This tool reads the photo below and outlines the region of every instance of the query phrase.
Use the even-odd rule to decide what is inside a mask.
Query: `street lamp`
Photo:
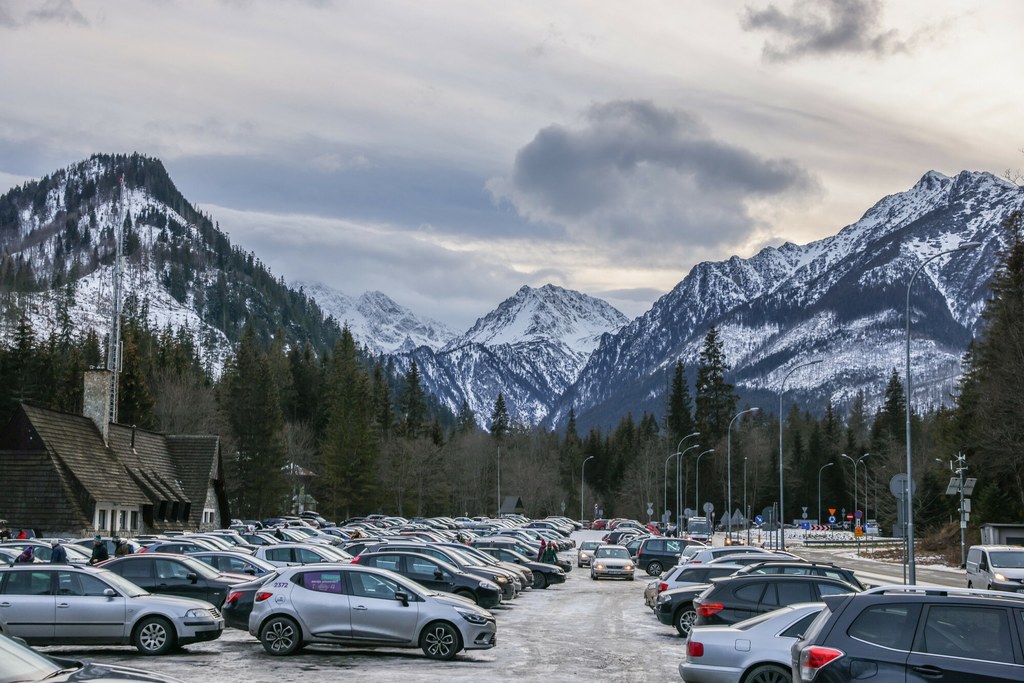
[[[788,373],[783,377],[780,387],[779,398],[779,518],[780,526],[779,545],[779,549],[785,551],[785,546],[784,521],[785,517],[784,510],[784,468],[783,445],[783,397],[786,381],[795,371],[808,366],[823,363],[822,358],[800,364],[790,369]]]
[[[684,462],[684,456],[689,451],[700,447],[700,444],[694,444],[681,452],[676,454],[679,458],[679,465],[677,465],[677,490],[679,493],[679,499],[677,499],[677,520],[681,519],[680,509],[680,499],[685,502],[685,493],[681,489],[681,484],[682,484],[680,476],[681,467]]]
[[[715,449],[708,449],[699,454],[696,459],[695,468],[695,497],[698,510],[700,509],[699,490],[699,462],[702,457],[707,454],[713,454]]]
[[[743,465],[743,505],[744,525],[746,532],[746,545],[750,546],[750,534],[748,514],[747,493],[747,463],[748,457],[744,454]]]
[[[586,458],[583,462],[581,466],[581,513],[580,517],[581,523],[584,519],[584,486],[585,466],[587,462],[595,457],[593,455]]]
[[[733,417],[729,424],[727,442],[727,504],[725,512],[728,516],[728,520],[727,524],[728,534],[727,541],[731,543],[731,535],[732,527],[731,522],[732,516],[731,512],[732,500],[731,477],[731,432],[732,426],[736,419],[745,414],[758,411],[759,407],[753,407],[738,413]]]
[[[861,461],[862,461],[871,454],[866,453],[856,459],[853,458],[844,453],[839,456],[848,459],[853,463],[855,468],[854,475],[855,491],[853,511],[854,517],[854,532],[858,542],[857,547],[859,554],[859,536],[856,536],[856,528],[860,526],[857,519],[857,514],[858,510],[857,505],[858,481],[857,468]]]
[[[680,466],[682,461],[681,454],[681,447],[684,442],[689,439],[701,435],[696,431],[681,438],[678,444],[674,455],[678,458],[676,472],[676,519],[677,527],[679,527],[682,498],[682,493],[680,489],[682,481]]]
[[[817,521],[819,525],[822,524],[821,505],[821,478],[822,470],[827,467],[831,466],[835,464],[834,462],[830,462],[819,468],[818,479],[818,506]]]
[[[663,503],[663,509],[665,514],[670,516],[669,510],[667,506],[667,466],[670,460],[676,457],[676,453],[670,453],[666,459],[664,465],[664,475],[663,480],[664,484]],[[665,521],[666,527],[669,521],[670,520],[666,519]]]
[[[964,242],[954,248],[942,251],[926,259],[920,264],[911,277],[907,287],[906,320],[906,460],[907,489],[906,504],[906,534],[908,546],[907,560],[908,566],[908,580],[910,585],[916,585],[916,569],[914,551],[913,500],[913,483],[911,433],[911,407],[912,389],[910,367],[910,309],[912,285],[917,276],[926,265],[933,260],[943,255],[975,248],[981,246],[981,242]]]

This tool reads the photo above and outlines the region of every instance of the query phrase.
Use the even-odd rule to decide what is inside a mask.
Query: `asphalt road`
[[[159,657],[142,657],[131,647],[49,647],[40,649],[49,654],[138,667],[199,683],[318,683],[322,681],[480,682],[485,681],[550,682],[572,680],[651,682],[678,680],[677,667],[685,646],[672,627],[661,625],[643,601],[643,590],[651,577],[638,572],[635,581],[590,580],[588,570],[574,567],[564,584],[543,590],[529,590],[506,608],[494,610],[498,626],[498,645],[490,650],[464,652],[451,662],[428,661],[419,650],[310,647],[297,656],[283,658],[267,655],[258,641],[247,633],[229,629],[217,641],[192,645],[175,654]],[[577,532],[576,539],[599,538],[603,532]],[[575,551],[562,556],[575,560]]]

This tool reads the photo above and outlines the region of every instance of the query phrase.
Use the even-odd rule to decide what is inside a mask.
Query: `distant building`
[[[140,534],[179,529],[222,528],[229,518],[219,437],[208,435],[165,435],[110,422],[110,372],[103,369],[86,372],[84,417],[22,404],[0,433],[0,515],[16,527],[33,528],[38,535]]]

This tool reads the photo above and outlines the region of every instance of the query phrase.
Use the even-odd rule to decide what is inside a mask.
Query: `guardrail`
[[[834,537],[832,538],[810,538],[799,541],[802,545],[812,547],[825,547],[829,546],[844,547],[869,546],[882,546],[903,545],[904,540],[897,538],[862,538],[858,541],[857,539],[843,538]]]

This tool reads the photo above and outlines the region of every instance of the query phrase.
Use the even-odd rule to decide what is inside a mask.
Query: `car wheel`
[[[472,591],[465,589],[462,589],[454,591],[454,595],[468,599],[476,603],[477,601],[475,596]]]
[[[774,665],[761,665],[753,669],[742,679],[741,683],[792,683],[792,677],[791,672]]]
[[[662,573],[663,567],[661,563],[657,561],[652,561],[647,567],[647,573],[652,576],[658,576]]]
[[[534,573],[533,586],[534,589],[539,589],[544,588],[546,583],[544,575],[539,571]]]
[[[542,574],[541,577],[542,582],[540,586],[540,588],[545,589],[549,588],[550,582],[547,576],[547,575]]]
[[[133,633],[133,644],[143,655],[162,655],[172,650],[176,645],[176,633],[172,625],[166,620],[160,617],[149,617],[140,621]]]
[[[260,630],[259,638],[265,650],[269,654],[279,656],[285,656],[293,654],[299,650],[301,645],[301,633],[299,627],[292,619],[282,616],[276,616],[264,623]]]
[[[452,660],[461,648],[459,633],[454,626],[446,622],[434,622],[426,627],[421,635],[420,642],[421,649],[428,658],[439,660]]]
[[[690,606],[685,606],[677,612],[674,622],[677,631],[681,637],[688,637],[692,629],[697,616],[695,610]]]

